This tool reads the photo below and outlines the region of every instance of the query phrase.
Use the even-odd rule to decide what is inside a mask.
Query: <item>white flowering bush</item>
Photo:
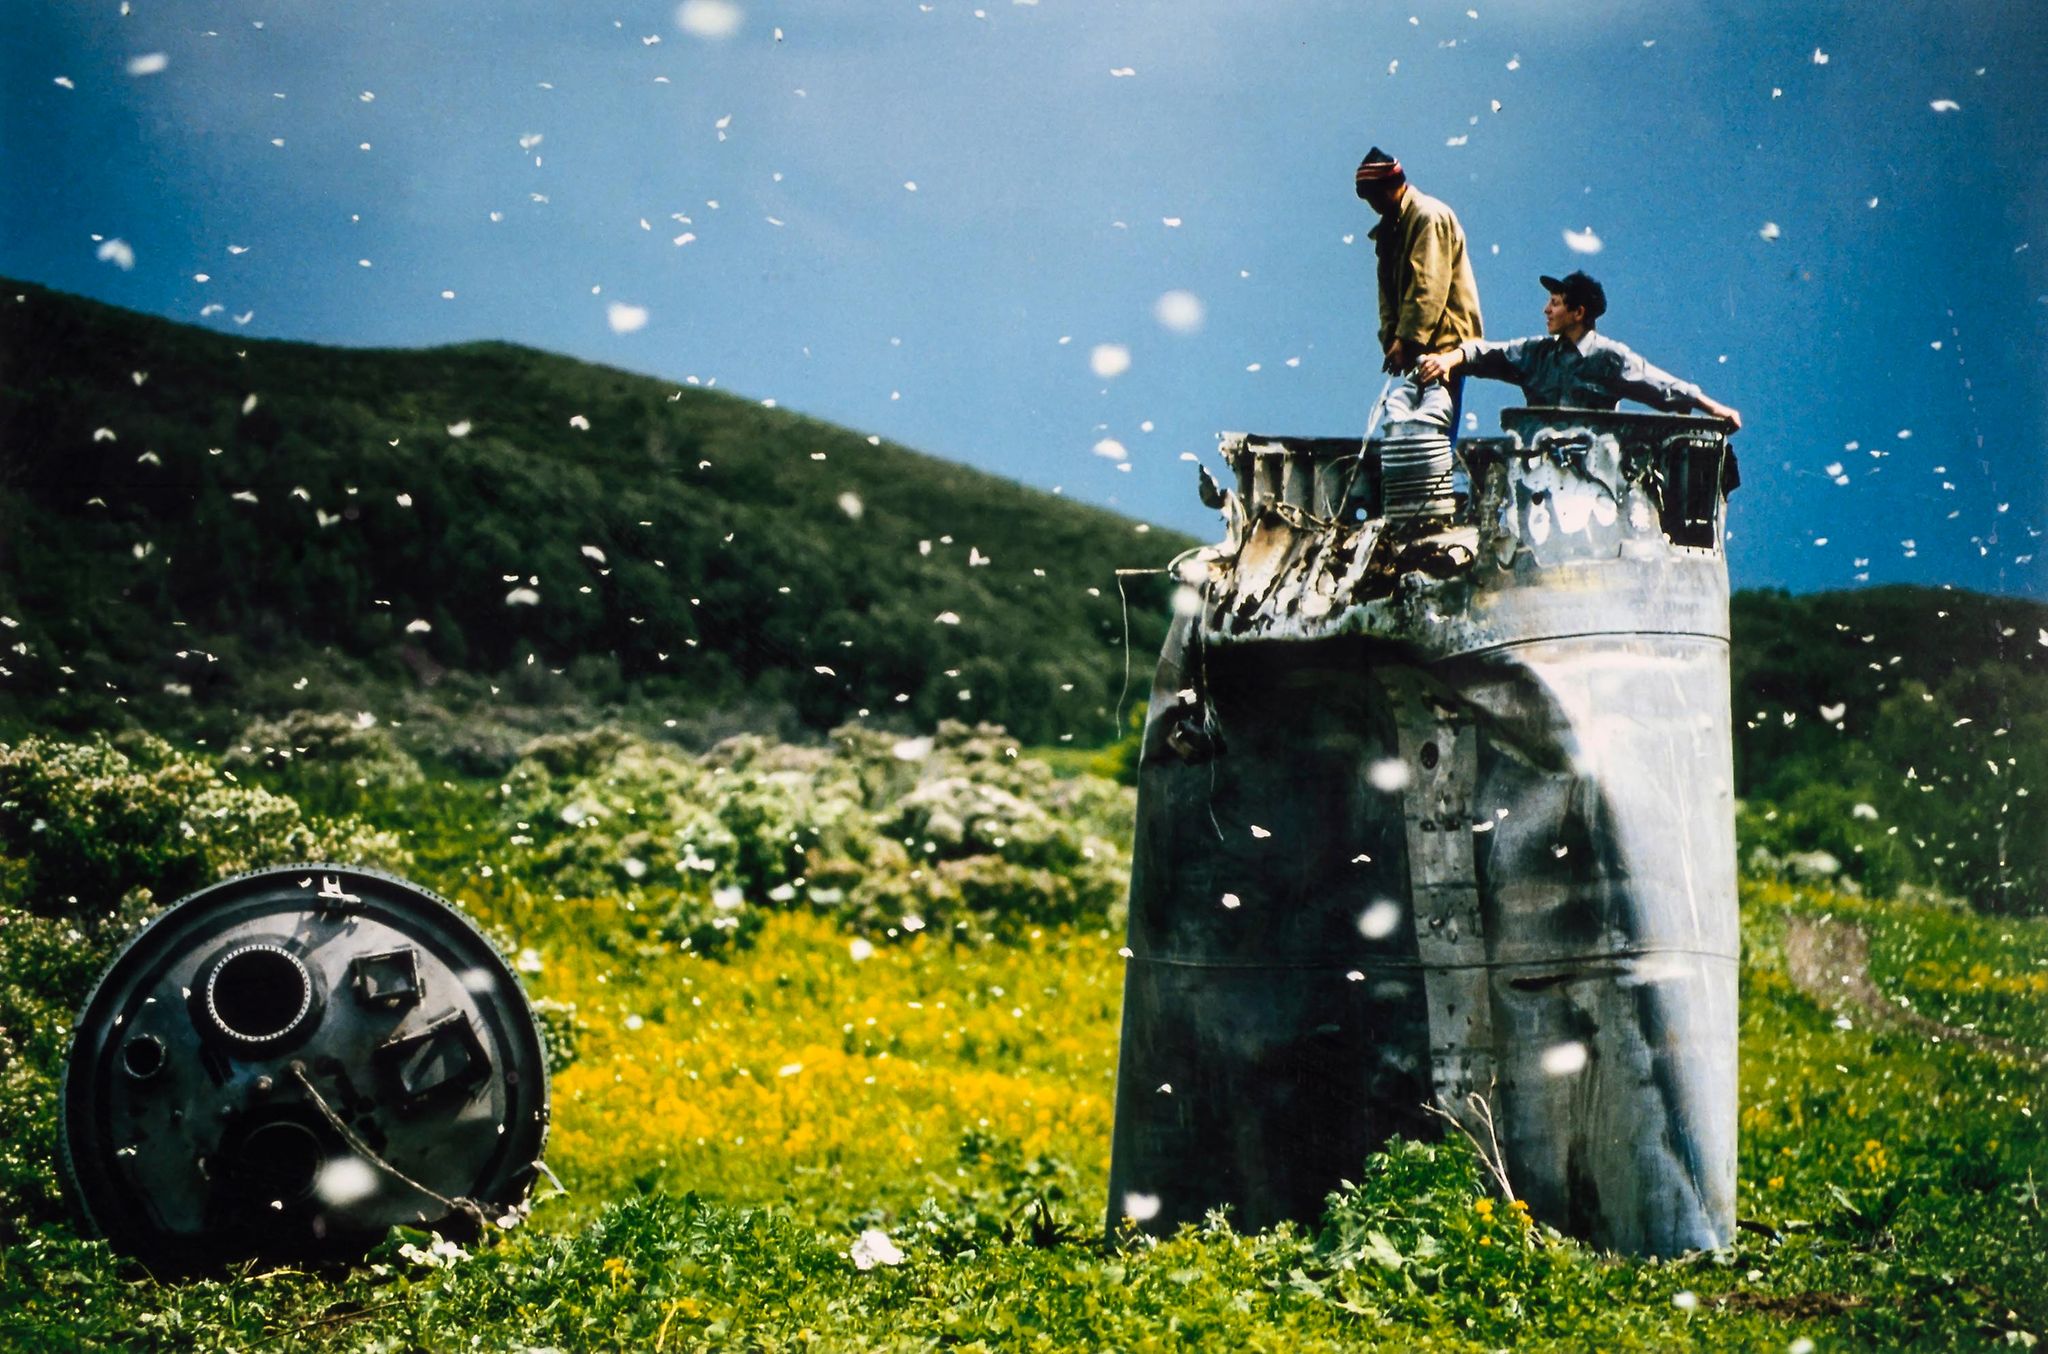
[[[630,923],[625,934],[596,936],[596,943],[618,948],[659,942],[710,955],[751,939],[760,922],[739,886],[740,843],[719,816],[708,787],[709,770],[683,751],[607,728],[534,740],[501,785],[499,825],[518,871],[566,898],[624,898]]]
[[[764,907],[809,905],[867,931],[905,933],[936,926],[976,938],[1059,921],[1113,921],[1125,894],[1124,854],[1135,803],[1132,790],[1095,777],[1058,780],[1044,763],[1022,757],[1000,728],[947,723],[931,737],[905,739],[855,726],[838,729],[827,747],[794,747],[751,736],[731,738],[699,756],[610,729],[537,740],[503,782],[501,826],[522,870],[568,897],[625,896],[666,942],[707,954],[749,940]]]
[[[999,728],[945,723],[927,748],[918,746],[916,782],[876,809],[878,839],[867,868],[848,881],[845,911],[862,928],[915,930],[927,925],[975,936],[1016,936],[1035,926],[1057,923],[1120,923],[1128,884],[1124,844],[1130,840],[1136,799],[1133,790],[1093,776],[1059,780],[1043,762],[1022,757]],[[889,749],[893,760],[905,756],[901,746]]]
[[[162,902],[225,875],[270,864],[325,859],[404,870],[411,858],[395,834],[370,829],[355,819],[324,820],[307,816],[293,798],[235,780],[233,774],[145,733],[75,743],[36,735],[0,748],[0,901],[42,914],[92,920],[153,899]]]

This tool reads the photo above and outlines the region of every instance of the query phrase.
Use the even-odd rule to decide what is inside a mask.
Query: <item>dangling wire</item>
[[[1220,719],[1215,716],[1211,698],[1211,691],[1206,665],[1206,644],[1202,638],[1200,628],[1196,626],[1193,638],[1195,643],[1198,687],[1205,733],[1211,740],[1209,791],[1205,805],[1217,842],[1224,842],[1225,836],[1215,812],[1216,788],[1222,742]],[[1209,583],[1204,581],[1205,615]]]
[[[1196,684],[1204,733],[1213,739],[1220,736],[1211,701],[1206,666],[1206,649],[1201,626],[1198,622],[1190,626],[1189,644],[1192,649],[1196,671]],[[1124,607],[1125,659],[1124,692],[1120,693],[1116,716],[1116,726],[1121,737],[1123,708],[1130,680],[1128,600],[1123,588],[1123,576],[1163,573],[1178,577],[1180,564],[1205,547],[1194,547],[1176,556],[1164,569],[1117,569],[1119,594]],[[1210,778],[1207,812],[1218,840],[1224,840],[1224,834],[1214,810],[1217,766],[1213,755],[1210,759]],[[1202,583],[1200,616],[1206,616],[1209,609],[1211,580],[1205,578]]]
[[[1115,573],[1122,615],[1123,649],[1123,677],[1113,719],[1113,739],[1121,739],[1124,733],[1123,722],[1124,704],[1127,698],[1131,679],[1130,628],[1128,599],[1124,584],[1124,576],[1126,572],[1150,574],[1161,570],[1129,570],[1117,569]]]
[[[477,1225],[480,1234],[489,1230],[492,1221],[478,1202],[468,1198],[446,1196],[406,1174],[379,1154],[344,1121],[321,1094],[309,1076],[302,1062],[295,1060],[289,1065],[289,1071],[330,1126],[354,1152],[369,1163],[401,1183],[445,1208],[450,1214],[459,1213],[466,1215]]]
[[[1188,559],[1208,547],[1198,545],[1185,550],[1174,556],[1164,567],[1147,569],[1123,568],[1115,570],[1122,614],[1124,659],[1122,683],[1114,717],[1115,737],[1123,737],[1123,712],[1131,680],[1130,629],[1128,598],[1124,586],[1124,577],[1164,574],[1176,579],[1180,577],[1180,566]]]
[[[1397,378],[1389,376],[1384,383],[1370,410],[1360,448],[1353,458],[1350,474],[1346,478],[1342,492],[1338,495],[1334,505],[1340,521],[1343,516],[1357,477],[1364,464],[1367,450],[1384,414],[1388,398]]]

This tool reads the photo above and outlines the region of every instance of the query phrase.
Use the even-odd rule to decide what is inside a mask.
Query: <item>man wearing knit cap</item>
[[[1417,378],[1426,383],[1456,381],[1460,372],[1518,384],[1531,405],[1609,410],[1626,397],[1668,412],[1703,412],[1741,428],[1740,412],[1709,397],[1698,387],[1648,363],[1627,346],[1597,333],[1594,326],[1608,306],[1602,285],[1580,270],[1560,279],[1546,275],[1538,279],[1550,295],[1545,307],[1546,335],[1503,342],[1488,342],[1475,337],[1446,352],[1428,354],[1417,363]]]
[[[1389,475],[1402,474],[1418,487],[1399,508],[1390,496],[1390,515],[1427,515],[1449,508],[1450,439],[1454,437],[1461,380],[1419,382],[1414,374],[1418,359],[1482,338],[1483,328],[1476,286],[1461,225],[1450,207],[1410,186],[1399,162],[1375,145],[1356,170],[1356,192],[1382,219],[1370,233],[1377,255],[1379,334],[1386,371],[1405,378],[1390,390],[1378,441],[1384,446],[1381,463]],[[1412,459],[1397,471],[1394,460]]]

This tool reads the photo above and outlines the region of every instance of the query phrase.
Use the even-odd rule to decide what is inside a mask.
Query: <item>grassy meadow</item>
[[[1122,971],[1120,907],[1131,790],[1087,772],[1060,777],[996,729],[948,726],[928,740],[843,731],[825,748],[740,740],[699,754],[606,732],[537,742],[506,776],[488,781],[424,772],[371,729],[322,760],[268,758],[258,743],[210,756],[151,740],[21,740],[0,753],[0,1242],[0,1345],[26,1349],[1320,1349],[1324,1348],[1789,1350],[2030,1347],[2048,1327],[2048,1141],[2042,1132],[2048,923],[1758,881],[1744,884],[1740,1234],[1729,1251],[1658,1264],[1615,1260],[1531,1224],[1460,1143],[1398,1144],[1360,1164],[1319,1224],[1244,1236],[1224,1216],[1165,1241],[1102,1238]],[[146,884],[337,852],[399,869],[480,920],[525,974],[555,1049],[550,1170],[523,1225],[458,1246],[399,1231],[358,1266],[245,1266],[200,1278],[158,1279],[74,1231],[52,1183],[53,1088],[72,1008],[129,926],[169,898]],[[1878,987],[1958,1037],[1933,1036],[1849,1000],[1816,999],[1787,955],[1797,930],[1856,925]]]

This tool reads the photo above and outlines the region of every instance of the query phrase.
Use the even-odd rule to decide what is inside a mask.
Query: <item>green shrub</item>
[[[1738,832],[1745,864],[1753,873],[1889,897],[1918,873],[1911,843],[1900,839],[1896,824],[1889,823],[1873,801],[1883,797],[1859,786],[1815,779],[1776,803],[1744,803],[1738,816]]]
[[[239,775],[258,776],[269,786],[293,797],[303,807],[331,813],[355,808],[367,797],[397,794],[418,787],[424,778],[418,763],[373,716],[297,710],[275,719],[257,719],[246,726],[219,760],[222,769]]]
[[[498,822],[520,866],[567,897],[621,896],[635,917],[659,919],[659,939],[706,955],[751,940],[763,908],[804,904],[872,934],[940,927],[973,938],[1056,923],[1117,922],[1125,891],[1123,842],[1128,840],[1135,796],[1128,788],[1090,776],[1059,780],[1045,764],[1021,756],[1000,728],[945,723],[931,738],[900,738],[857,726],[836,730],[829,747],[794,747],[743,734],[697,756],[611,728],[536,740],[504,780]]]
[[[1050,1154],[1027,1155],[1015,1140],[977,1130],[962,1135],[953,1178],[932,1177],[938,1192],[924,1200],[909,1221],[918,1241],[945,1258],[958,1258],[991,1246],[1020,1244],[1042,1247],[1092,1240],[1100,1218],[1077,1215],[1076,1206],[1084,1192],[1078,1172],[1070,1162]],[[887,1222],[885,1217],[864,1213],[853,1222],[870,1225]]]
[[[40,914],[97,919],[113,913],[138,889],[163,902],[226,875],[270,864],[314,860],[376,865],[403,871],[410,857],[393,834],[373,831],[352,820],[310,820],[292,798],[236,781],[233,775],[145,733],[74,743],[34,735],[0,751],[0,856],[7,860],[4,901]]]
[[[552,998],[539,998],[530,1002],[541,1034],[548,1074],[557,1075],[575,1062],[583,1039],[589,1032],[589,1024],[581,1017],[576,1003]]]

